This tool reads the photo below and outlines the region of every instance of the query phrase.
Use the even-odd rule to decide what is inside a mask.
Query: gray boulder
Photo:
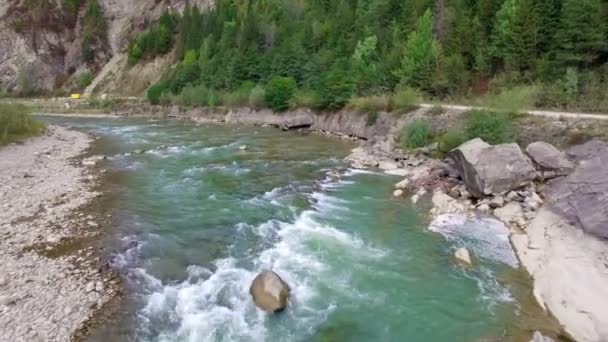
[[[280,125],[281,129],[286,130],[300,129],[304,128],[308,128],[314,124],[314,118],[312,113],[304,111],[298,111],[284,114],[283,119]]]
[[[491,146],[479,138],[467,142],[451,151],[450,156],[455,162],[456,166],[468,189],[474,197],[480,198],[492,194],[501,194],[529,183],[536,177],[536,171],[529,159],[524,155],[518,145],[514,143]]]
[[[544,179],[553,178],[557,176],[563,176],[569,174],[575,167],[574,163],[567,159],[565,155],[552,145],[545,142],[539,142],[534,142],[528,145],[526,149],[526,152],[533,161]]]
[[[286,308],[290,293],[290,289],[287,283],[277,274],[275,272],[266,270],[257,275],[253,281],[250,288],[250,293],[256,305],[263,310],[272,313],[277,313],[282,311]]]
[[[573,149],[580,163],[578,167],[569,176],[560,178],[553,181],[545,192],[546,196],[545,203],[554,211],[562,216],[571,223],[589,233],[602,238],[608,238],[608,166],[608,144],[586,143]]]

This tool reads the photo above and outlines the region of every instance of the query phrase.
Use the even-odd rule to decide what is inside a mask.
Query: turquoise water
[[[127,298],[112,321],[95,330],[90,340],[102,341],[525,341],[545,318],[530,314],[525,300],[530,286],[521,276],[504,230],[488,221],[448,217],[429,230],[426,215],[411,206],[409,200],[392,198],[393,185],[400,179],[379,173],[352,170],[341,160],[354,145],[322,136],[282,132],[268,127],[199,126],[175,121],[114,121],[50,118],[46,120],[71,125],[100,136],[92,153],[103,153],[111,157],[100,166],[106,169],[107,210],[113,221],[107,244],[112,264],[123,273],[127,284]],[[248,292],[251,280],[261,269],[274,269],[293,287],[290,307],[281,315],[269,316],[254,307]],[[463,268],[450,260],[454,248],[465,244],[477,258],[475,268]],[[140,154],[131,153],[138,149],[146,151]]]

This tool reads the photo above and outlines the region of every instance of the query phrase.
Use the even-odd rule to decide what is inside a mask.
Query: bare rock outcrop
[[[540,174],[542,179],[548,179],[569,174],[574,169],[575,164],[566,158],[565,154],[561,152],[551,144],[538,141],[540,142],[533,142],[526,147],[526,152],[535,164]]]
[[[590,142],[572,149],[570,153],[579,160],[579,165],[570,176],[557,179],[546,190],[546,201],[550,208],[564,217],[567,221],[589,233],[602,238],[608,238],[608,167],[608,144]]]
[[[608,341],[608,269],[608,244],[601,240],[571,225],[559,215],[544,206],[530,223],[525,234],[515,234],[510,238],[521,261],[534,279],[534,293],[541,305],[549,310],[560,322],[568,334],[578,341],[585,342]]]
[[[492,146],[477,138],[467,142],[450,152],[450,156],[455,162],[459,172],[471,194],[475,197],[479,198],[487,195],[503,193],[530,183],[536,176],[536,171],[529,159],[523,154],[519,146],[515,143]]]
[[[83,17],[86,10],[84,3],[77,9],[68,8],[65,1],[54,0],[46,1],[0,0],[0,89],[6,90],[23,91],[18,83],[26,83],[34,90],[51,91],[63,84],[75,74],[87,70],[97,73],[113,57],[123,56],[129,41],[146,28],[161,15],[164,10],[181,11],[187,3],[205,9],[213,4],[213,0],[169,0],[165,1],[149,0],[96,0],[103,13],[106,30],[90,41],[89,48],[94,51],[88,59],[83,52]],[[100,85],[99,90],[114,90],[114,85],[118,84],[122,86],[135,82],[134,89],[140,92],[157,79],[160,72],[165,70],[174,58],[159,58],[141,68],[136,66],[133,71],[126,67],[126,58],[116,58],[125,63],[111,63],[95,82],[95,86]],[[27,78],[27,82],[19,82],[20,75],[22,79]]]

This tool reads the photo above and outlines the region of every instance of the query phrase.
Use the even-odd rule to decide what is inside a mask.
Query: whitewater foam
[[[438,217],[430,224],[428,229],[441,234],[449,240],[457,245],[466,247],[472,251],[474,255],[496,262],[503,263],[512,267],[518,267],[518,260],[513,251],[509,239],[509,229],[501,222],[491,217],[470,216],[462,214],[445,214]]]
[[[320,213],[310,210],[302,213],[291,223],[273,219],[256,226],[243,223],[237,225],[237,231],[250,230],[269,244],[268,248],[246,260],[239,260],[231,257],[214,261],[215,271],[196,266],[189,266],[187,279],[179,284],[168,284],[158,288],[149,296],[141,313],[144,335],[155,331],[153,324],[171,319],[176,323],[155,334],[161,341],[209,341],[214,340],[231,341],[240,340],[263,341],[267,339],[268,320],[266,315],[255,307],[248,292],[250,283],[257,273],[264,269],[271,269],[280,274],[291,286],[292,300],[285,314],[289,320],[298,321],[296,325],[281,326],[279,330],[285,341],[311,334],[312,328],[321,324],[336,307],[336,303],[319,301],[318,282],[322,282],[324,286],[343,287],[345,291],[349,289],[350,282],[341,276],[341,272],[333,273],[331,268],[323,259],[325,253],[313,252],[310,248],[311,244],[329,251],[337,251],[360,258],[385,256],[384,252],[366,245],[361,239],[330,226],[320,224],[314,217]],[[147,274],[139,274],[140,278],[151,282],[150,287],[158,287],[158,280],[151,280]],[[272,198],[282,191],[273,190],[264,195]],[[242,267],[243,262],[253,265],[251,269]],[[340,202],[327,196],[325,202]],[[364,296],[351,289],[352,296]]]

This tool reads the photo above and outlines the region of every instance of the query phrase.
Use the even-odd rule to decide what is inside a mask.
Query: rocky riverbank
[[[19,145],[13,144],[0,149],[0,207],[0,263],[2,267],[0,280],[0,341],[70,341],[105,304],[119,292],[119,280],[99,258],[96,251],[87,240],[93,240],[99,233],[100,223],[105,219],[85,214],[80,210],[102,194],[93,190],[98,177],[78,160],[93,140],[85,134],[59,127],[50,126],[45,134]]]
[[[285,129],[304,129],[342,137],[361,139],[361,145],[347,158],[355,168],[379,168],[391,174],[402,176],[403,180],[395,185],[395,196],[409,196],[412,202],[431,209],[432,216],[437,217],[443,214],[456,213],[492,216],[504,223],[511,233],[511,240],[521,262],[534,278],[535,295],[540,305],[550,311],[563,324],[565,333],[579,341],[608,341],[604,308],[608,307],[605,290],[608,279],[608,244],[605,240],[606,236],[608,200],[606,196],[608,175],[601,165],[607,162],[608,149],[605,144],[597,141],[575,147],[564,154],[551,145],[537,140],[547,140],[562,146],[590,124],[566,120],[523,123],[525,150],[516,144],[492,146],[478,139],[469,142],[452,152],[449,157],[441,160],[435,158],[437,146],[433,145],[413,151],[403,151],[398,148],[396,142],[403,128],[410,122],[420,117],[430,118],[432,125],[436,128],[450,127],[466,113],[460,110],[448,110],[441,114],[430,115],[427,109],[420,109],[402,116],[395,116],[390,113],[378,113],[377,121],[370,125],[366,116],[343,112],[321,115],[305,110],[276,114],[269,111],[257,111],[245,108],[226,112],[202,108],[183,110],[178,107],[160,108],[150,114],[189,119],[199,123],[213,122],[239,124],[269,125]],[[87,160],[86,164],[94,164],[95,160]],[[577,275],[575,281],[569,275]]]
[[[410,196],[414,205],[422,201],[430,204],[432,217],[456,213],[467,215],[493,216],[508,227],[512,244],[522,264],[534,278],[534,295],[542,308],[549,311],[562,324],[565,335],[577,341],[596,342],[608,340],[608,241],[608,172],[604,166],[608,161],[608,144],[596,140],[571,148],[565,153],[544,142],[530,143],[524,151],[516,144],[490,145],[479,139],[472,140],[455,149],[443,161],[428,157],[433,151],[433,146],[406,153],[393,147],[394,137],[389,135],[384,139],[362,144],[347,158],[355,168],[373,167],[382,169],[386,172],[404,177],[395,187],[394,196]],[[471,264],[468,250],[459,248],[454,255],[457,260]],[[550,341],[536,332],[534,341]]]

